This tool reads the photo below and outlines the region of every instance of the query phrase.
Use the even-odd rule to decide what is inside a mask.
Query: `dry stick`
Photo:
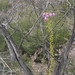
[[[69,6],[71,7],[71,3],[67,0],[66,0]]]
[[[74,11],[73,9],[74,13],[74,22],[72,34],[69,41],[68,42],[67,46],[63,48],[61,55],[59,58],[60,63],[57,64],[56,67],[54,74],[55,75],[63,75],[67,64],[68,58],[67,58],[69,54],[70,50],[71,47],[74,40],[75,34],[75,5],[74,7]]]
[[[1,61],[9,68],[10,72],[13,72],[11,69],[3,59],[3,57],[2,59],[0,55],[0,57]]]
[[[38,16],[35,5],[34,0],[30,0],[31,2],[36,15],[37,15],[37,18]]]
[[[18,7],[18,5],[14,5],[11,9],[9,9],[5,15],[4,19],[6,20],[9,25],[10,28],[16,31],[21,31],[19,29],[14,27],[10,24],[13,19],[14,16],[13,16],[16,11],[16,10]],[[15,7],[16,7],[16,8],[15,9]]]
[[[23,61],[22,59],[17,52],[18,51],[18,47],[17,46],[10,35],[10,33],[6,30],[8,29],[4,29],[6,28],[1,24],[0,23],[0,27],[2,31],[3,35],[6,40],[4,41],[8,40],[7,41],[10,45],[10,47],[16,59],[20,65],[23,69],[24,72],[28,75],[33,75],[31,71],[26,65]]]

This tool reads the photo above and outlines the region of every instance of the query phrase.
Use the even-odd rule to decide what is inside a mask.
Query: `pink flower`
[[[53,13],[53,16],[55,16],[55,13]]]
[[[55,16],[55,13],[49,13],[49,16]]]
[[[52,13],[49,13],[49,16],[53,16]]]
[[[49,13],[45,13],[47,14],[44,16],[49,17]]]
[[[42,13],[42,16],[45,17],[46,13]]]
[[[43,20],[48,21],[48,18],[46,17],[43,18],[45,19]]]
[[[46,12],[42,13],[42,16],[45,18],[43,19],[47,21],[48,19],[48,17],[53,16],[55,16],[55,13],[51,13]]]

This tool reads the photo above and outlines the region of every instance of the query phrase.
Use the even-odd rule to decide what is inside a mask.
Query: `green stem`
[[[53,57],[52,57],[50,57],[50,62],[49,60],[50,64],[49,71],[48,70],[48,75],[53,75],[54,65],[55,67],[54,63],[55,65],[55,61]],[[54,56],[54,50],[53,37],[53,32],[51,32],[50,37],[50,54],[53,56]]]

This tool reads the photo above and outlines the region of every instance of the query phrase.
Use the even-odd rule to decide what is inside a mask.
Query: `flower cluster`
[[[55,13],[51,13],[45,12],[43,13],[42,14],[43,18],[44,16],[44,20],[48,21],[48,17],[53,16],[55,16]]]

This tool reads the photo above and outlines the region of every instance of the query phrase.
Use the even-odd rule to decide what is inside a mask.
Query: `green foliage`
[[[38,48],[40,48],[41,47],[40,42],[38,39],[38,38],[41,39],[40,35],[41,36],[39,29],[37,30],[37,28],[35,28],[34,32],[33,32],[28,36],[30,37],[26,37],[26,38],[23,42],[22,47],[21,45],[21,49],[23,53],[24,55],[24,53],[28,56],[33,55],[37,49]],[[32,26],[31,22],[29,22],[29,18],[27,17],[21,17],[18,21],[18,25],[20,29],[21,29],[23,33],[27,33]],[[21,41],[22,35],[21,33],[17,31],[18,32],[15,32],[12,36],[15,42],[19,45],[20,41]],[[17,28],[16,25],[16,23],[12,23],[11,26],[15,28]],[[11,30],[9,30],[12,35],[13,31]],[[38,31],[38,35],[36,35],[36,32]]]
[[[12,37],[13,37],[14,41],[18,44],[20,43],[21,38],[21,34],[19,32],[15,32]]]
[[[67,67],[66,71],[71,73],[71,74],[75,75],[75,59],[74,61],[75,56],[71,56],[69,59],[68,67]]]
[[[3,51],[4,49],[5,44],[3,36],[0,34],[0,51]]]
[[[11,9],[11,4],[9,4],[9,0],[1,0],[0,3],[0,11],[7,11],[10,7]]]
[[[25,50],[25,51],[28,56],[33,55],[38,48],[41,48],[40,42],[36,39],[38,38],[34,36],[31,36],[29,37],[24,41],[23,46]]]
[[[68,29],[64,27],[63,27],[53,36],[55,36],[54,40],[56,49],[58,46],[58,45],[62,45],[68,41],[64,39],[67,38],[65,39],[69,39],[70,35]]]
[[[23,32],[25,31],[29,31],[29,28],[32,26],[30,22],[29,23],[29,18],[27,17],[21,17],[23,18],[19,19],[19,23],[18,23]]]

